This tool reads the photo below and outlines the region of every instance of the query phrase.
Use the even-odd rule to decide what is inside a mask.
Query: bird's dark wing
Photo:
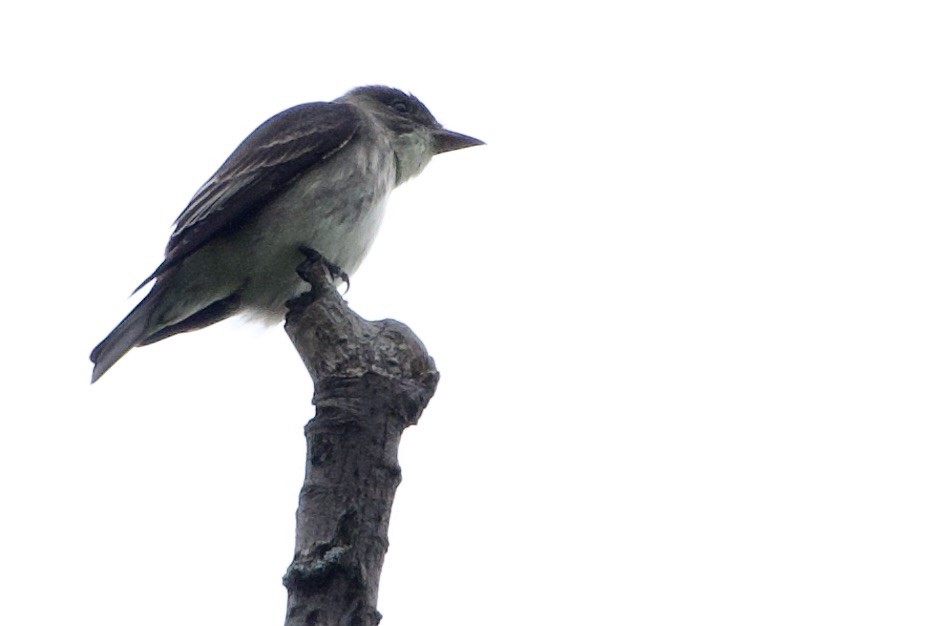
[[[325,161],[338,152],[354,138],[360,127],[361,119],[351,105],[340,103],[310,103],[293,107],[269,119],[244,140],[213,176],[201,187],[175,222],[176,227],[170,238],[163,262],[137,289],[179,263],[216,236],[240,225],[268,202],[285,190],[302,174]]]

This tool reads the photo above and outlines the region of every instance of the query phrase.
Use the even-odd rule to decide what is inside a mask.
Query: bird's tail
[[[152,289],[149,294],[130,312],[106,338],[93,349],[90,358],[94,365],[91,383],[97,380],[123,356],[134,347],[143,343],[148,334],[149,319],[157,300]]]

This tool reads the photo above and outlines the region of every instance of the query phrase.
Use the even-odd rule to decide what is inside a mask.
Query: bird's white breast
[[[260,313],[269,313],[277,320],[282,319],[284,301],[307,289],[306,285],[296,276],[296,268],[302,260],[301,246],[313,248],[350,275],[359,267],[375,239],[383,218],[386,201],[395,184],[396,171],[393,153],[389,146],[364,141],[352,144],[328,162],[304,175],[288,190],[264,209],[246,235],[254,239],[248,247],[253,257],[248,272],[248,281],[241,292],[244,305]]]

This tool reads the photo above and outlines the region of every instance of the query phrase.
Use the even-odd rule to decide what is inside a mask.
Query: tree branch
[[[372,626],[378,624],[377,595],[382,563],[388,546],[387,533],[394,493],[402,477],[396,456],[401,435],[405,427],[416,423],[435,390],[439,375],[420,340],[405,325],[393,320],[368,322],[351,311],[333,287],[328,266],[314,257],[302,264],[298,271],[313,289],[288,303],[286,330],[314,381],[316,416],[306,425],[307,453],[306,471],[298,508],[295,557],[283,579],[288,592],[286,626]]]

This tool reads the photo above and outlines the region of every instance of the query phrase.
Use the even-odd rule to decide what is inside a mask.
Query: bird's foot
[[[330,275],[331,281],[335,284],[338,278],[346,287],[344,294],[347,293],[351,285],[348,274],[337,265],[328,260],[315,249],[300,245],[299,250],[306,258],[308,262],[313,263],[321,262],[326,268]]]

